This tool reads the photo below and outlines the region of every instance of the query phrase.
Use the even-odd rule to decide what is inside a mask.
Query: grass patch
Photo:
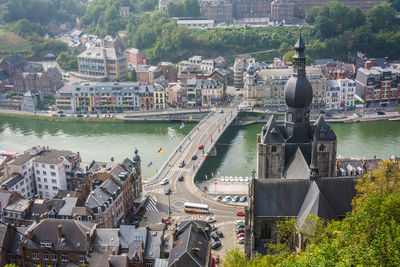
[[[10,55],[19,54],[24,55],[22,56],[30,58],[33,54],[33,51],[32,51],[28,42],[28,41],[18,35],[8,31],[4,29],[0,29],[0,57],[2,58]]]

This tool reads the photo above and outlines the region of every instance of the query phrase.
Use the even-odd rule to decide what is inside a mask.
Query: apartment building
[[[363,68],[358,69],[356,79],[356,94],[363,100],[365,105],[367,106],[397,105],[400,101],[400,70],[388,67],[389,68],[385,68],[373,66],[367,69]]]
[[[128,77],[128,69],[127,56],[119,52],[117,48],[111,47],[90,47],[83,52],[77,57],[78,61],[78,69],[79,73],[96,78],[105,78],[109,79],[113,81],[117,81],[125,79]]]
[[[346,110],[353,109],[354,107],[355,94],[356,84],[354,80],[348,79],[341,79],[337,80],[331,80],[327,81],[326,100],[326,110]]]
[[[79,153],[75,154],[70,151],[65,151],[50,149],[47,147],[33,147],[8,163],[5,169],[5,178],[1,184],[4,189],[20,193],[25,199],[33,199],[37,193],[44,199],[49,199],[58,193],[59,190],[66,190],[71,168],[80,161],[80,157]]]
[[[234,87],[239,89],[243,88],[244,84],[244,74],[246,69],[251,65],[255,64],[255,59],[251,58],[249,54],[245,54],[240,56],[235,59],[235,62],[233,67],[234,75]]]
[[[66,85],[60,89],[56,96],[56,104],[59,109],[70,111],[75,113],[98,112],[117,112],[139,110],[140,106],[139,104],[140,92],[144,90],[139,88],[147,87],[150,90],[154,91],[154,87],[152,85],[140,86],[138,82],[125,82],[123,83],[86,83],[75,85]]]
[[[153,96],[154,94],[154,108],[155,110],[159,110],[166,109],[167,107],[166,92],[164,87],[159,85],[155,85],[154,87],[155,89]]]
[[[148,55],[142,52],[138,49],[134,48],[130,48],[125,51],[125,55],[127,56],[128,65],[130,65],[134,67],[136,67],[139,65],[146,65],[146,61],[148,57]]]
[[[187,91],[186,87],[179,83],[169,83],[168,86],[167,92],[168,96],[168,104],[174,107],[186,107],[187,105]]]
[[[201,1],[200,11],[202,16],[203,16],[210,20],[214,20],[216,23],[225,22],[232,23],[233,21],[233,14],[232,10],[233,7],[232,2],[224,0],[209,0],[205,1]]]
[[[282,23],[294,23],[295,21],[295,5],[293,2],[286,0],[275,0],[271,2],[271,20]]]
[[[287,80],[291,77],[293,70],[292,68],[284,69],[264,69],[256,71],[251,65],[247,70],[244,81],[244,94],[246,99],[250,105],[264,105],[270,108],[282,108],[286,106],[286,103],[284,97],[284,90]],[[306,67],[307,77],[311,84],[313,89],[313,102],[310,107],[311,110],[322,110],[325,108],[326,80],[325,76],[323,75],[320,67]]]

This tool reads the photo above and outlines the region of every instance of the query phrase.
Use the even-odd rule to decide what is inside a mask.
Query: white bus
[[[190,213],[196,213],[207,214],[208,212],[208,205],[204,204],[192,203],[185,203],[184,206],[184,211]]]

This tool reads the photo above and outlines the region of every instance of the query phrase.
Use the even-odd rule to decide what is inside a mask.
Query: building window
[[[46,171],[43,171],[43,175],[46,175]]]
[[[52,169],[55,169],[55,166],[54,165],[50,165],[51,170]]]
[[[61,257],[61,261],[68,261],[68,257],[67,254],[62,254]]]
[[[53,186],[52,189],[54,190],[58,190],[57,186]]]
[[[57,254],[53,254],[55,253],[51,254],[51,257],[53,261],[57,261]]]
[[[322,143],[319,147],[319,151],[322,152],[326,151],[325,150],[325,147]]]
[[[53,176],[56,176],[56,173],[55,172],[51,172],[52,177]]]
[[[271,151],[272,152],[276,152],[277,150],[276,146],[272,146]]]
[[[79,255],[79,261],[80,263],[84,263],[85,261],[85,256],[83,255]]]
[[[32,252],[32,259],[38,259],[38,253],[36,252]]]
[[[56,179],[52,179],[51,182],[53,183],[57,183]]]
[[[49,260],[49,254],[47,253],[43,253],[43,260]]]
[[[152,262],[148,262],[147,264],[146,262],[146,267],[153,267],[153,263]]]

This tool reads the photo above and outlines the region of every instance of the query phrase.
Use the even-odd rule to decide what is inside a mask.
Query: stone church
[[[297,218],[298,227],[302,227],[308,215],[313,214],[326,219],[341,219],[351,210],[351,201],[355,195],[354,186],[356,182],[355,176],[337,177],[337,164],[336,155],[337,139],[335,133],[325,121],[322,115],[314,124],[310,124],[309,108],[313,98],[313,90],[306,76],[305,59],[305,45],[300,34],[295,47],[296,52],[293,58],[293,75],[288,81],[285,87],[285,99],[287,108],[284,125],[278,125],[273,115],[257,137],[257,170],[256,179],[252,179],[249,191],[249,205],[246,215],[245,236],[246,234],[245,251],[250,258],[257,252],[263,254],[268,253],[265,244],[269,242],[277,243],[276,226],[276,221],[285,218]],[[302,244],[301,236],[296,236],[295,246],[301,248]]]

